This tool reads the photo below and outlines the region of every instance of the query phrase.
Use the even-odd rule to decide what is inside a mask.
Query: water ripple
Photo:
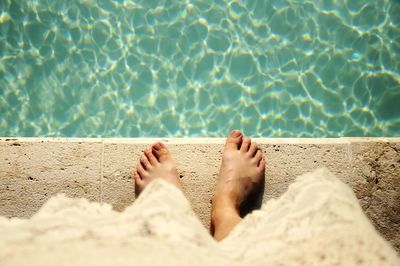
[[[0,3],[0,136],[134,137],[203,136],[224,137],[230,129],[237,128],[252,136],[281,137],[400,136],[400,2],[391,0],[285,1],[168,0],[158,1],[37,0],[17,1],[7,0]]]

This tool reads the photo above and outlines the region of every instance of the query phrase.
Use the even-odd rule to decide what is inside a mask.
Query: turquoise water
[[[295,0],[177,1],[43,0],[0,0],[0,136],[133,137],[199,136],[222,137],[231,129],[237,128],[252,136],[276,137],[400,136],[400,0],[326,0],[304,1]]]

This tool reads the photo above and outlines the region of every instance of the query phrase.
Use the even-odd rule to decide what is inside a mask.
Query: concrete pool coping
[[[224,138],[20,138],[0,138],[0,216],[27,218],[36,212],[49,197],[61,192],[71,197],[84,197],[93,201],[111,204],[115,210],[122,210],[134,201],[134,186],[132,180],[132,173],[138,157],[144,148],[156,141],[160,140],[167,143],[178,166],[185,193],[191,202],[194,210],[207,228],[209,221],[210,201],[218,175]],[[380,233],[399,251],[400,247],[400,138],[342,138],[255,138],[266,157],[266,179],[263,201],[279,197],[294,180],[296,176],[319,167],[326,167],[346,183],[352,187],[363,209]]]

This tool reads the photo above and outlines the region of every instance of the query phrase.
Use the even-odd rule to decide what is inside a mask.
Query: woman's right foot
[[[160,178],[165,180],[181,189],[181,185],[178,173],[175,164],[169,151],[166,146],[161,142],[157,142],[152,145],[151,148],[146,149],[140,158],[138,163],[136,167],[135,180],[135,189],[137,197],[153,180]]]
[[[233,130],[229,135],[227,139],[223,154],[223,158],[215,193],[212,203],[211,220],[211,230],[215,239],[219,241],[226,237],[233,228],[240,222],[241,218],[239,214],[239,208],[244,201],[248,198],[248,196],[258,189],[263,182],[264,177],[265,163],[262,152],[258,148],[257,143],[248,138],[244,138],[242,133],[237,130]]]

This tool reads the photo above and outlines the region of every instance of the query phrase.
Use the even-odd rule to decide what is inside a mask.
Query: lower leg
[[[219,198],[215,198],[212,203],[211,226],[211,233],[215,239],[215,240],[219,241],[226,237],[229,233],[242,219],[239,214],[238,209],[232,207],[231,202],[224,199]]]

